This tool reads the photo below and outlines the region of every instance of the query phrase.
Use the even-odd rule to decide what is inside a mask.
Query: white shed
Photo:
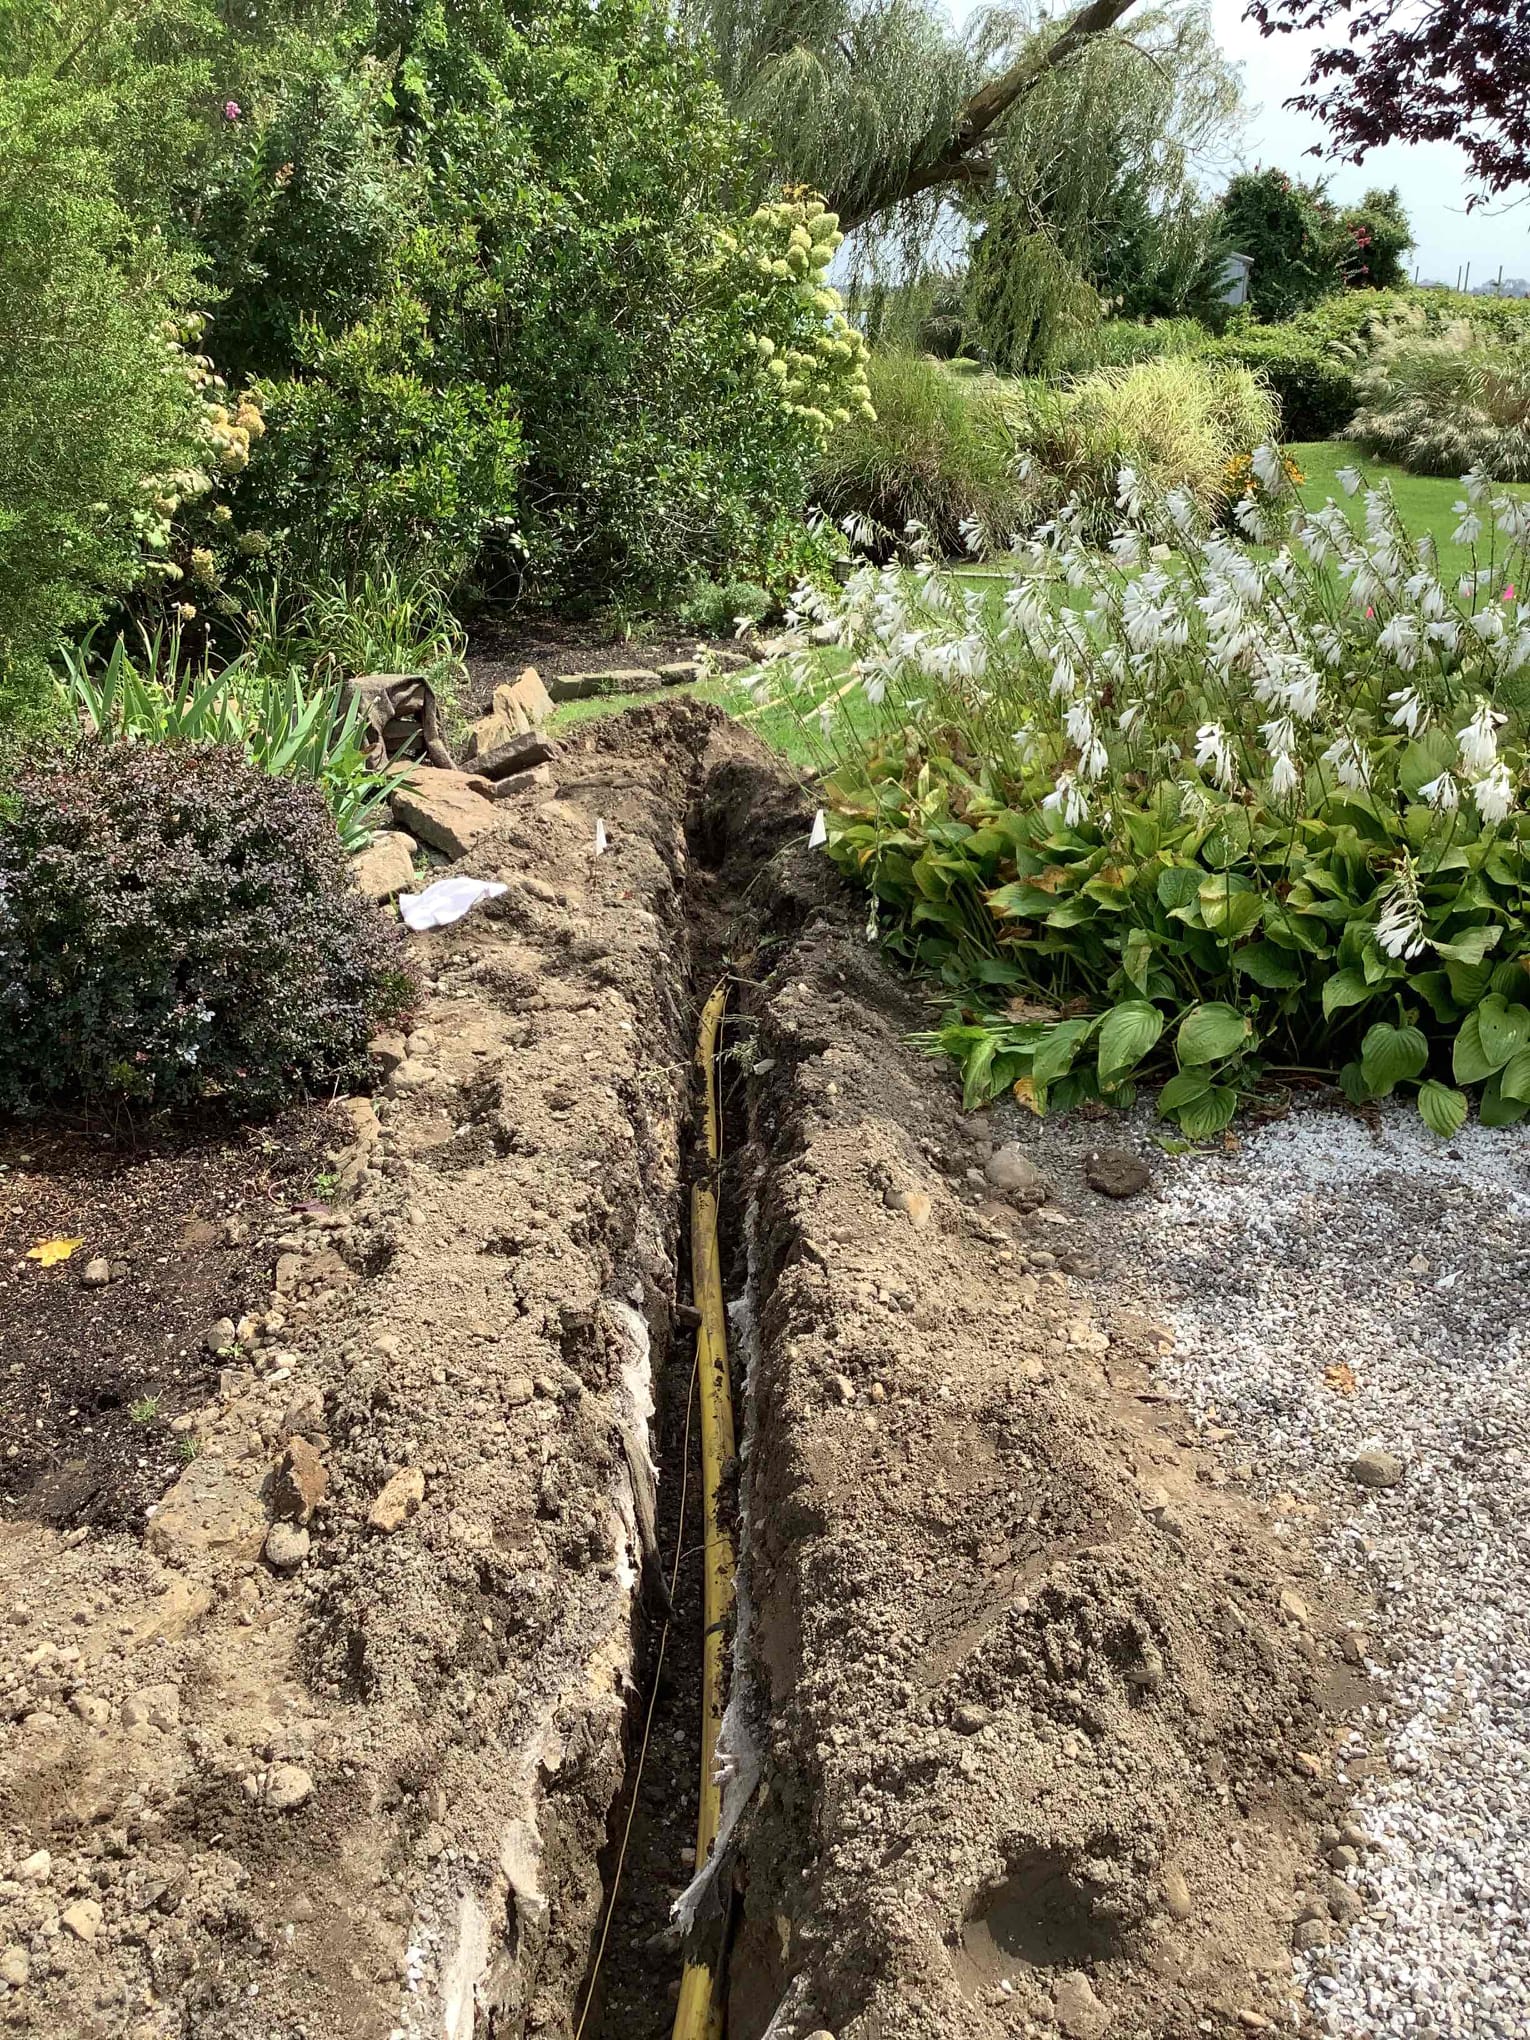
[[[1237,252],[1227,255],[1221,269],[1219,279],[1222,286],[1222,300],[1233,306],[1240,306],[1247,302],[1249,291],[1249,279],[1253,264],[1253,257]]]

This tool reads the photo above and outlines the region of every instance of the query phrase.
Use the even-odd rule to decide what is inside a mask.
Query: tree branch
[[[1089,0],[1043,50],[1030,50],[1000,76],[983,87],[966,102],[947,136],[932,136],[917,153],[900,187],[890,196],[845,213],[841,223],[847,231],[905,199],[943,183],[980,182],[993,174],[992,165],[973,155],[1020,99],[1091,41],[1111,30],[1136,0]]]

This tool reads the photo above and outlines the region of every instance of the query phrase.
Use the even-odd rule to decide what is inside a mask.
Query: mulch
[[[260,1127],[100,1129],[58,1121],[0,1122],[0,1274],[8,1286],[0,1321],[0,1520],[34,1520],[62,1529],[80,1525],[141,1526],[146,1505],[159,1500],[195,1445],[172,1429],[174,1419],[208,1399],[221,1363],[204,1338],[215,1321],[266,1307],[274,1247],[292,1202],[321,1194],[326,1150],[345,1136],[330,1108],[311,1104]],[[81,1241],[68,1258],[46,1267],[28,1250],[57,1237]],[[105,1287],[84,1287],[82,1272],[98,1256],[111,1264]]]

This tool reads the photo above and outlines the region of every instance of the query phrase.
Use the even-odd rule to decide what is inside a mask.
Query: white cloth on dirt
[[[458,920],[483,900],[499,896],[509,890],[506,884],[458,876],[434,882],[418,895],[400,894],[398,901],[401,918],[413,932],[423,932],[448,925]]]

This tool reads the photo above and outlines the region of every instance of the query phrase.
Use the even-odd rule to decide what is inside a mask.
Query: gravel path
[[[1237,1152],[1156,1162],[1157,1194],[1096,1211],[1103,1242],[1118,1250],[1101,1302],[1130,1292],[1178,1333],[1160,1373],[1205,1423],[1228,1427],[1227,1459],[1253,1464],[1253,1490],[1321,1504],[1332,1529],[1322,1557],[1371,1596],[1379,1612],[1366,1650],[1376,1695],[1339,1764],[1360,1779],[1354,1817],[1384,1849],[1366,1852],[1346,1873],[1365,1909],[1348,1932],[1302,1959],[1305,1994],[1319,2029],[1338,2036],[1450,2035],[1472,2040],[1530,2040],[1530,1369],[1524,1332],[1530,1248],[1530,1137],[1469,1127],[1447,1148],[1402,1109],[1385,1112],[1375,1133],[1348,1115],[1310,1111],[1245,1137]],[[1399,1485],[1370,1490],[1348,1475],[1357,1456],[1380,1448],[1406,1462]],[[1389,1760],[1378,1777],[1356,1761],[1378,1746]]]

